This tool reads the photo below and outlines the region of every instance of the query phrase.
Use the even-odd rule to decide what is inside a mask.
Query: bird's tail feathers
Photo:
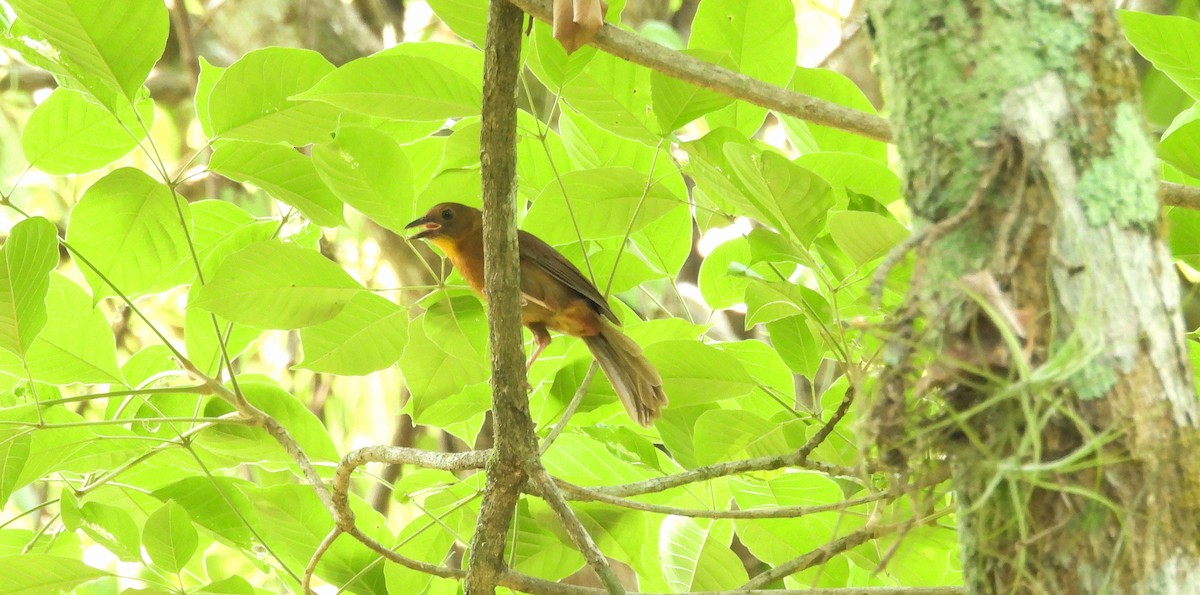
[[[661,376],[643,354],[641,347],[609,322],[603,321],[599,335],[584,337],[585,342],[612,385],[615,391],[631,418],[644,426],[650,426],[657,420],[663,408],[669,403],[663,389]]]

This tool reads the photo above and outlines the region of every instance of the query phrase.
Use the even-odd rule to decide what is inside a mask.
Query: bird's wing
[[[551,246],[539,238],[522,230],[517,234],[521,260],[540,268],[565,285],[581,295],[593,304],[596,311],[616,324],[620,324],[619,320],[600,291],[584,276],[580,270],[565,257]]]

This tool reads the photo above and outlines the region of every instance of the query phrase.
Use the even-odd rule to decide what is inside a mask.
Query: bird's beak
[[[411,222],[405,226],[405,229],[411,229],[419,226],[422,229],[408,239],[422,239],[427,237],[434,232],[440,229],[441,225],[431,220],[427,217],[422,217]]]

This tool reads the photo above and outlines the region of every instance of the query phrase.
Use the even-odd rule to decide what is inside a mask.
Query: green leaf
[[[153,66],[162,54],[168,35],[169,21],[166,6],[160,0],[128,0],[117,3],[97,2],[90,0],[9,0],[9,4],[21,20],[39,30],[57,51],[57,61],[85,88],[110,109],[116,111],[120,105],[133,102]]]
[[[909,231],[893,219],[879,214],[861,211],[831,211],[829,217],[828,226],[833,241],[859,266],[884,256],[897,244],[909,235]]]
[[[295,146],[327,141],[331,132],[337,128],[342,118],[341,111],[327,104],[292,100],[292,96],[307,90],[336,68],[318,52],[295,48],[269,47],[247,53],[228,67],[213,86],[207,100],[207,110],[213,137],[270,143],[283,142]]]
[[[1168,129],[1163,134],[1158,150],[1160,157],[1186,174],[1192,176],[1200,176],[1200,103],[1179,113]]]
[[[725,94],[705,89],[656,71],[651,74],[651,86],[654,112],[663,131],[673,131],[710,112],[724,108],[733,102],[733,98]],[[709,50],[685,50],[684,53],[718,64],[726,68],[736,69],[729,55]]]
[[[188,256],[188,234],[192,226],[189,205],[183,198],[175,196],[170,189],[137,169],[123,168],[112,172],[92,185],[72,210],[66,238],[81,261],[79,266],[92,289],[96,300],[119,292],[130,297],[163,290],[179,284],[171,275]]]
[[[107,318],[104,313],[94,307],[88,294],[76,284],[60,274],[52,272],[46,300],[47,323],[31,345],[25,357],[29,372],[33,379],[52,384],[94,383],[123,383],[117,363],[114,337]],[[25,370],[18,359],[6,360],[7,351],[0,351],[0,371],[19,377],[25,377]]]
[[[6,504],[9,497],[18,486],[18,481],[30,453],[32,438],[30,433],[21,429],[0,431],[0,506]]]
[[[831,185],[869,196],[885,206],[902,198],[900,178],[882,162],[854,153],[815,152],[803,155],[796,159],[795,163],[819,175]]]
[[[745,323],[747,329],[757,324],[772,322],[792,315],[804,315],[815,322],[826,323],[832,319],[831,307],[819,293],[807,287],[788,282],[753,280],[748,287],[746,293],[747,315]]]
[[[766,327],[774,347],[782,359],[794,373],[813,379],[825,351],[819,344],[803,316],[789,316],[767,323]]]
[[[50,273],[59,262],[57,230],[53,223],[42,217],[32,217],[17,223],[11,230],[0,251],[0,335],[0,346],[22,358],[48,321],[46,300],[49,289]],[[0,484],[0,494],[4,490]]]
[[[339,130],[333,142],[313,147],[312,159],[321,178],[339,199],[366,215],[381,226],[402,234],[413,209],[414,192],[412,170],[407,156],[402,148],[384,132],[364,127],[344,127]]]
[[[274,236],[279,226],[279,221],[271,219],[258,219],[233,203],[219,200],[202,200],[190,204],[194,228],[191,239],[198,260],[205,279],[211,279],[218,265],[229,255],[253,243],[270,239]],[[188,258],[182,266],[192,269],[196,265]]]
[[[754,388],[755,384],[737,359],[714,346],[694,341],[663,341],[645,347],[645,353],[659,371],[664,383],[663,388],[673,405],[684,406],[732,398],[746,394]]]
[[[130,514],[123,508],[99,502],[87,502],[78,509],[79,528],[95,541],[126,562],[136,562],[141,561],[139,531]]]
[[[227,257],[218,268],[212,279],[198,293],[195,306],[215,313],[229,320],[262,328],[279,329],[293,329],[313,325],[333,318],[363,288],[340,267],[317,252],[276,240],[256,242]]]
[[[459,349],[449,333],[437,330],[440,326],[427,315],[413,320],[410,325],[408,341],[400,361],[400,365],[412,394],[413,418],[421,418],[425,410],[442,400],[460,392],[466,387],[481,383],[488,378],[489,368],[487,360],[475,354],[473,348],[469,351]],[[485,323],[482,318],[482,308],[477,315],[464,316],[465,324],[476,329]]]
[[[244,480],[218,476],[191,476],[155,490],[151,495],[165,503],[172,500],[185,509],[196,524],[206,528],[221,538],[247,551],[254,547],[255,538],[251,528],[259,523],[253,504],[244,492],[254,489],[253,484]]]
[[[824,179],[810,171],[793,163],[777,153],[767,150],[759,152],[748,146],[730,143],[725,146],[725,153],[736,174],[749,192],[748,197],[768,219],[782,231],[786,231],[798,243],[807,247],[823,230],[828,212],[835,202],[831,187]]]
[[[553,245],[563,245],[583,239],[595,239],[623,236],[631,231],[637,231],[683,204],[682,200],[661,183],[648,184],[646,173],[624,168],[607,168],[570,172],[561,176],[560,183],[547,186],[527,214],[523,223],[523,228]],[[580,235],[575,235],[576,224]]]
[[[749,261],[751,252],[747,242],[741,238],[735,238],[717,246],[702,261],[698,277],[698,285],[705,302],[713,310],[725,309],[744,302],[746,289],[749,284],[749,277],[758,275],[750,271]]]
[[[667,516],[661,527],[659,552],[662,559],[663,573],[672,592],[713,591],[735,589],[749,580],[748,574],[737,555],[729,547],[733,532],[732,522],[726,521],[675,516]]]
[[[652,146],[657,144],[662,135],[656,120],[651,112],[651,86],[649,69],[605,53],[598,53],[588,63],[582,74],[572,79],[562,90],[562,98],[573,109],[600,127],[616,135]]]
[[[333,318],[322,323],[302,329],[300,336],[304,349],[304,359],[297,367],[315,371],[344,375],[362,375],[386,368],[397,362],[402,355],[408,332],[408,312],[386,299],[371,292],[360,292]]]
[[[880,141],[833,128],[811,124],[789,115],[778,114],[791,141],[803,154],[816,151],[856,153],[887,165],[887,145]],[[787,87],[791,90],[858,110],[873,115],[876,111],[863,92],[847,77],[833,70],[797,67]]]
[[[309,486],[292,484],[245,490],[257,510],[257,515],[270,530],[263,538],[279,555],[299,567],[306,564],[319,544],[334,526],[333,519]],[[387,593],[381,565],[377,564],[379,556],[354,539],[337,539],[320,560],[316,569],[318,575],[329,582],[359,593],[376,593],[383,595]],[[383,523],[382,516],[365,506],[357,505],[352,508],[360,519],[361,526],[374,538],[390,541],[391,536],[385,527],[380,530],[372,529]],[[352,499],[352,504],[361,504],[360,500]]]
[[[455,33],[459,36],[473,43],[478,47],[484,47],[488,9],[487,4],[471,0],[427,0],[428,5],[441,21]]]
[[[1127,38],[1138,52],[1195,99],[1200,99],[1200,64],[1196,63],[1194,56],[1200,51],[1200,24],[1191,18],[1157,15],[1143,12],[1120,10],[1117,15]]]
[[[782,433],[776,432],[780,425],[748,411],[719,409],[706,412],[699,417],[694,427],[694,449],[698,464],[705,465],[744,458],[782,454],[794,451],[803,441],[804,436],[802,426],[799,435],[799,444],[791,444]]]
[[[294,97],[300,100],[320,101],[347,110],[374,116],[403,120],[421,121],[442,120],[479,114],[482,98],[481,81],[472,81],[450,67],[428,58],[392,53],[384,53],[355,60],[341,67],[320,81],[312,88]]]
[[[187,510],[172,500],[168,500],[163,506],[149,516],[144,527],[142,541],[151,560],[157,567],[170,572],[179,572],[195,554],[198,546],[198,536]]]
[[[790,519],[739,520],[734,522],[739,539],[756,557],[771,565],[779,565],[825,544],[838,535],[843,535],[863,525],[866,515],[860,513],[866,509],[862,506],[845,510],[812,514]],[[806,471],[792,471],[765,480],[747,477],[732,478],[729,484],[738,508],[746,510],[784,506],[811,506],[837,503],[845,499],[842,488],[832,480],[820,474]]]
[[[553,30],[550,24],[536,20],[533,24],[531,55],[526,64],[542,83],[553,92],[557,92],[581,73],[598,51],[594,46],[586,45],[568,55],[560,42],[553,37]]]
[[[795,67],[797,48],[797,33],[794,8],[790,0],[708,0],[698,6],[689,42],[689,49],[699,49],[725,54],[736,70],[748,76],[782,87],[787,82]],[[743,102],[737,102],[708,117],[711,127],[730,126],[751,137],[760,127],[768,110]]]
[[[29,116],[21,136],[22,148],[27,159],[31,165],[51,174],[70,174],[87,172],[106,166],[132,151],[145,136],[153,121],[154,115],[153,103],[147,96],[137,101],[137,116],[128,108],[120,109],[122,116],[120,120],[110,111],[93,102],[82,93],[60,86],[52,92]]]
[[[76,559],[39,553],[26,553],[18,555],[0,557],[0,576],[4,576],[4,592],[9,595],[44,595],[62,592],[103,577],[111,576],[109,572],[92,567]]]
[[[262,329],[256,328],[250,325],[232,323],[225,319],[195,306],[196,296],[203,286],[196,284],[190,288],[184,322],[184,329],[186,352],[190,361],[207,374],[216,374],[221,367],[223,352],[227,353],[229,358],[236,358],[263,333]],[[224,350],[220,347],[223,342]]]
[[[589,486],[613,485],[637,481],[659,475],[658,472],[649,467],[618,456],[605,443],[582,434],[563,433],[550,449],[545,454],[543,459],[547,469],[555,476],[580,485]]]
[[[321,180],[311,159],[289,147],[240,141],[229,141],[219,145],[210,159],[209,169],[230,179],[244,183],[248,182],[260,187],[273,197],[297,209],[316,224],[327,227],[345,224],[342,203]]]
[[[225,71],[226,67],[214,66],[203,57],[199,56],[199,74],[194,102],[197,119],[205,136],[209,138],[215,136],[211,121],[209,104],[212,91]]]

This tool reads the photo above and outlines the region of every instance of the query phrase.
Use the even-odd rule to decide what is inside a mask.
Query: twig
[[[835,556],[869,541],[889,532],[900,529],[905,523],[889,525],[869,525],[859,530],[823,545],[805,554],[766,571],[756,576],[742,586],[742,590],[759,589],[800,571],[826,562]]]
[[[543,441],[540,447],[540,451],[543,455],[550,447],[565,428],[569,420],[577,410],[593,379],[598,367],[597,363],[593,361],[588,370],[585,376],[558,422],[551,430]]]
[[[590,535],[574,513],[554,481],[542,466],[531,464],[530,479],[539,488],[542,497],[554,512],[575,545],[583,555],[587,562],[600,578],[609,595],[624,595],[625,591],[618,578]]]
[[[681,473],[615,486],[591,488],[593,492],[615,496],[631,496],[659,492],[693,483],[741,473],[772,470],[790,467],[809,469],[837,477],[859,478],[861,474],[850,468],[807,460],[797,452],[719,463],[697,468]]]
[[[806,460],[811,453],[825,441],[848,412],[850,407],[854,400],[857,391],[851,385],[846,391],[842,401],[834,413],[816,433],[797,451],[797,456]]]
[[[314,552],[304,572],[302,583],[302,590],[306,595],[312,593],[311,584],[311,580],[314,574],[319,561],[332,545],[336,538],[341,535],[343,531],[339,528],[335,526],[327,535],[318,546]]]
[[[558,480],[557,485],[567,492],[570,500],[594,501],[630,509],[653,513],[697,518],[742,519],[798,518],[806,515],[844,510],[848,508],[897,497],[902,494],[889,492],[878,492],[855,499],[836,502],[822,505],[777,507],[758,509],[730,510],[714,510],[692,509],[641,502],[597,492],[593,490]]]
[[[1163,205],[1190,209],[1195,210],[1200,210],[1200,188],[1181,184],[1166,182],[1160,182],[1158,189],[1158,195]]]
[[[606,23],[598,32],[591,44],[615,56],[710,90],[785,114],[795,116],[813,123],[841,129],[870,138],[887,142],[891,140],[890,126],[884,118],[775,86],[670,49]],[[552,10],[550,0],[508,0],[514,5],[542,21],[551,22]]]

